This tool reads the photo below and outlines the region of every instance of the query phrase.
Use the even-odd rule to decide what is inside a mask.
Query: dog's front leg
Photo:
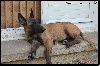
[[[30,60],[34,59],[36,55],[36,51],[40,46],[41,43],[36,40],[32,40],[31,43],[31,51],[29,56],[28,57],[29,61]]]
[[[46,61],[46,64],[52,64],[51,59],[51,55],[50,57],[52,47],[53,41],[52,41],[48,39],[45,43],[45,48],[44,53]]]

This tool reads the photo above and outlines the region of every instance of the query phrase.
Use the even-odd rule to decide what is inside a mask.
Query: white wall
[[[65,21],[63,22],[67,21],[71,21],[73,23],[77,23],[76,25],[80,28],[84,28],[86,31],[85,27],[86,28],[88,28],[87,31],[88,29],[90,30],[92,26],[92,30],[94,31],[95,29],[97,32],[98,28],[98,3],[96,0],[97,3],[95,4],[94,5],[94,1],[42,1],[41,6],[41,20],[43,24],[47,23],[46,24],[53,22]],[[83,22],[83,24],[79,24],[78,22]],[[66,2],[70,3],[72,4],[67,4]],[[81,3],[83,4],[80,4]],[[91,22],[92,21],[94,22]]]

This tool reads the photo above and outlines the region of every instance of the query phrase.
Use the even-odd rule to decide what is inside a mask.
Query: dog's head
[[[21,13],[18,13],[18,19],[20,23],[20,24],[24,26],[24,31],[26,32],[30,32],[30,31],[35,34],[38,33],[42,33],[46,30],[42,25],[38,23],[34,17],[32,8],[31,7],[31,11],[29,19],[26,20],[22,15]]]

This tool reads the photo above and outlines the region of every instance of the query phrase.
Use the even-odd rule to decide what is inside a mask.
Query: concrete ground
[[[98,52],[94,50],[88,45],[86,41],[80,40],[83,41],[79,44],[73,46],[69,48],[66,48],[65,45],[58,44],[53,46],[52,55],[52,62],[55,64],[83,64],[81,63],[85,64],[86,62],[86,65],[88,61],[89,64],[98,64]],[[36,59],[32,60],[33,61],[28,61],[27,58],[28,54],[30,50],[31,46],[29,43],[24,40],[17,40],[19,41],[15,40],[17,41],[1,41],[1,63],[6,64],[17,64],[15,63],[20,64],[44,64],[45,62],[45,60],[43,54],[44,47],[42,45],[37,51]],[[98,32],[87,32],[89,33],[84,33],[84,35],[88,37],[91,41],[93,41],[96,46],[97,50],[98,48]],[[59,59],[61,60],[58,60]]]

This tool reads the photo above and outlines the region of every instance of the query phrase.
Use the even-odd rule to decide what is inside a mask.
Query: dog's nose
[[[43,31],[47,30],[45,29],[44,27]]]
[[[41,33],[43,33],[46,29],[44,27],[41,29]]]

